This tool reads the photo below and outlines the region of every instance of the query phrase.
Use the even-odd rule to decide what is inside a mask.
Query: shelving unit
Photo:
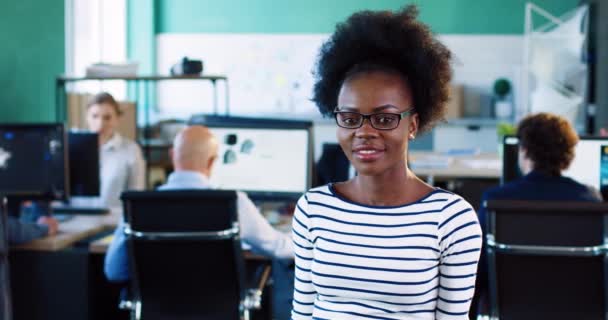
[[[149,99],[155,83],[161,81],[178,81],[189,80],[206,81],[211,82],[213,89],[213,114],[218,115],[218,88],[217,84],[220,80],[224,82],[225,100],[224,113],[229,115],[229,92],[228,77],[221,75],[185,76],[171,76],[155,75],[143,76],[121,77],[80,77],[63,75],[56,78],[55,89],[55,109],[56,121],[65,123],[67,120],[67,95],[66,84],[87,81],[126,81],[127,85],[134,84],[135,101],[140,102],[142,97],[145,99],[146,103],[142,104],[143,108],[138,107],[137,112],[136,119],[140,119],[140,113],[144,112],[143,116],[144,120],[143,130],[137,130],[138,133],[137,140],[143,148],[145,157],[147,160],[146,177],[148,181],[149,174],[151,154],[153,145],[150,142],[151,138],[150,121],[150,111]],[[143,133],[140,137],[139,132]]]
[[[56,78],[55,94],[56,120],[61,122],[66,121],[66,112],[65,114],[67,99],[66,84],[69,83],[85,81],[105,81],[120,80],[135,84],[136,100],[138,100],[140,91],[143,91],[143,96],[148,97],[150,93],[150,85],[155,82],[162,81],[195,80],[210,81],[213,87],[213,101],[214,113],[218,114],[218,96],[217,81],[223,81],[225,85],[225,112],[229,114],[229,90],[228,79],[226,76],[218,75],[192,76],[167,76],[155,75],[145,76],[123,77],[76,77],[63,75]],[[146,105],[145,112],[146,125],[149,125],[149,109]]]

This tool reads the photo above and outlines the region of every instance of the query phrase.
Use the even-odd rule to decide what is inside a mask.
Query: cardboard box
[[[460,84],[450,84],[450,97],[446,105],[446,111],[445,116],[447,120],[451,119],[462,118],[464,115],[464,85]]]

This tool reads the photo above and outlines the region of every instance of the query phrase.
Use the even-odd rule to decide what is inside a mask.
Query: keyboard
[[[75,217],[73,216],[75,215],[57,214],[53,214],[53,218],[55,218],[59,223],[68,221]]]
[[[53,214],[70,214],[93,215],[104,215],[110,213],[110,208],[94,207],[84,207],[64,206],[58,207],[53,207]]]

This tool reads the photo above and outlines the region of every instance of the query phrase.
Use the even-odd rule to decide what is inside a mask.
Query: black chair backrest
[[[483,203],[488,213],[486,233],[490,287],[490,314],[501,319],[515,319],[519,320],[534,319],[606,319],[607,293],[607,244],[606,240],[608,205],[604,203],[496,200]]]
[[[141,301],[141,317],[145,319],[239,319],[239,305],[244,296],[244,264],[238,230],[236,195],[235,191],[201,190],[180,190],[174,191],[127,192],[122,194],[132,276],[132,289],[135,302]]]

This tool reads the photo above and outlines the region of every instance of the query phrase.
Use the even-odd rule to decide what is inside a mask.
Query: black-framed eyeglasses
[[[365,119],[368,119],[372,127],[378,130],[391,130],[396,128],[399,126],[400,120],[414,113],[414,108],[412,108],[400,113],[380,113],[364,114],[352,111],[343,111],[335,110],[334,113],[337,125],[343,128],[352,129],[356,129],[361,127]]]

